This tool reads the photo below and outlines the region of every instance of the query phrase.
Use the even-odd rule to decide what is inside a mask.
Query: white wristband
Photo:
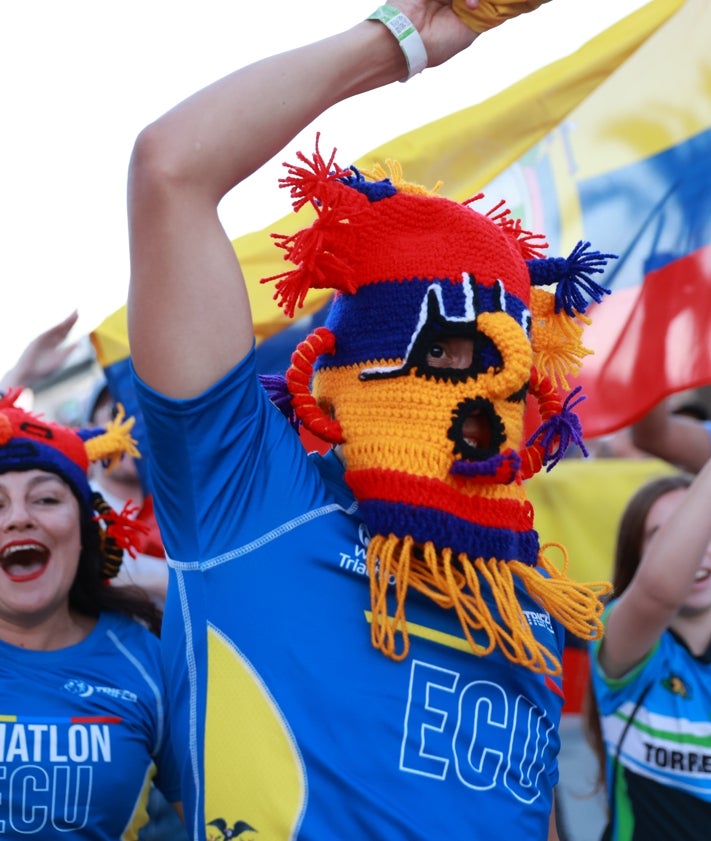
[[[395,37],[406,59],[408,68],[408,75],[400,81],[406,81],[426,69],[428,60],[425,46],[418,31],[406,15],[393,6],[386,4],[376,9],[368,18],[368,20],[377,20],[384,24]]]

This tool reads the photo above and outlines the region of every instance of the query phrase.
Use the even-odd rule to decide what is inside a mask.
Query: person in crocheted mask
[[[577,391],[562,399],[557,392],[585,354],[580,338],[587,304],[605,293],[593,280],[607,258],[582,244],[566,258],[544,259],[544,240],[524,230],[506,209],[448,200],[403,178],[396,164],[367,173],[337,166],[334,156],[301,156],[285,180],[297,210],[309,206],[316,218],[301,231],[276,237],[294,267],[270,281],[286,314],[294,315],[312,288],[334,291],[328,321],[298,346],[284,382],[299,423],[335,447],[309,455],[258,381],[254,331],[244,271],[216,210],[220,199],[282,149],[319,114],[340,101],[442,64],[507,15],[531,4],[464,1],[475,25],[470,29],[446,0],[397,0],[340,33],[238,70],[185,100],[145,128],[136,141],[129,174],[131,281],[128,313],[134,380],[147,431],[156,510],[170,566],[163,652],[174,686],[169,713],[182,766],[187,822],[197,839],[247,824],[259,838],[487,839],[507,835],[554,839],[553,791],[557,782],[564,626],[586,639],[599,635],[602,585],[573,582],[541,551],[524,485],[526,476],[561,459],[568,443],[582,443],[574,408]],[[532,437],[523,431],[527,395],[539,401],[542,425]]]

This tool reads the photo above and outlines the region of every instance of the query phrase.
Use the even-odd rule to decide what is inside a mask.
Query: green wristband
[[[406,81],[423,71],[427,66],[428,60],[425,46],[419,33],[407,16],[392,5],[384,4],[377,9],[366,19],[376,20],[384,24],[396,39],[407,61],[408,71],[408,76],[400,81]]]

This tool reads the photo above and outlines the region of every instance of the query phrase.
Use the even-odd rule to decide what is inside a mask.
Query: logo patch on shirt
[[[240,839],[240,841],[248,841],[255,837],[257,830],[244,821],[237,821],[231,828],[224,819],[219,818],[208,823],[206,827],[206,833],[207,841],[227,841],[227,839]]]
[[[89,697],[95,693],[122,700],[135,703],[139,700],[137,694],[131,691],[112,687],[100,686],[95,686],[79,679],[70,679],[65,683],[63,688],[70,693],[84,698]]]
[[[662,680],[661,683],[663,687],[673,694],[686,699],[691,699],[692,695],[691,689],[687,686],[681,678],[676,675],[671,675]]]

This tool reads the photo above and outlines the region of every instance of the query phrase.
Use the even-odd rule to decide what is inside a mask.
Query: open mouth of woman
[[[49,560],[49,552],[46,547],[33,543],[15,544],[5,547],[0,558],[0,566],[5,575],[12,581],[18,583],[35,580],[43,573]]]

